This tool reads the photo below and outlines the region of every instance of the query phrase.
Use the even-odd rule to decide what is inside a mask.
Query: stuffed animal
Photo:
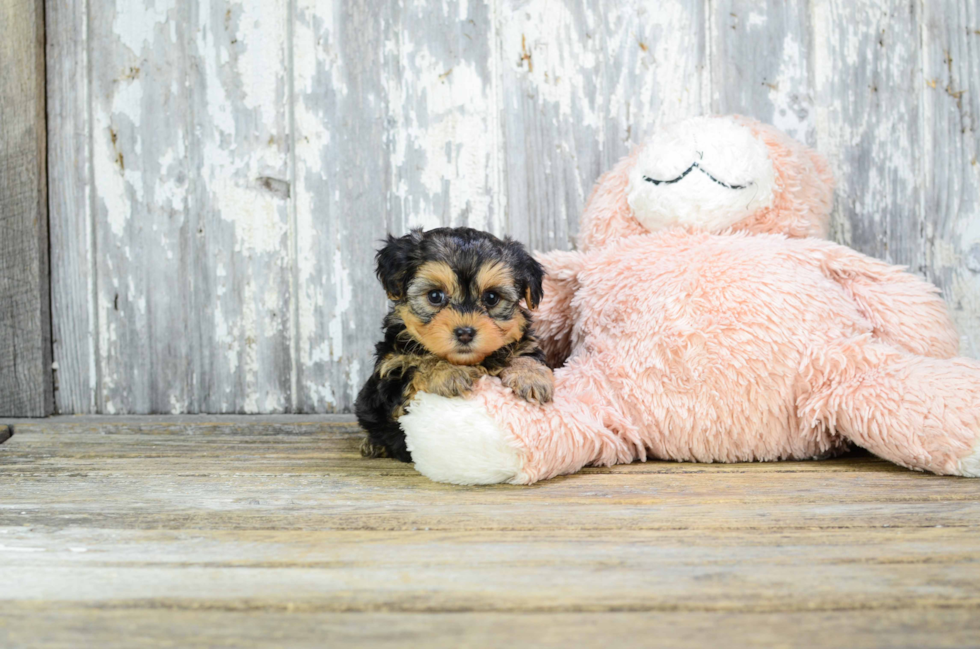
[[[526,402],[492,379],[483,379],[468,399],[419,394],[400,421],[417,470],[434,480],[461,484],[528,483],[576,471],[587,464],[603,466],[651,459],[708,462],[736,462],[829,457],[856,445],[902,466],[944,474],[980,477],[980,363],[956,356],[958,339],[936,288],[901,269],[824,240],[832,202],[832,177],[822,157],[772,127],[738,116],[693,118],[660,131],[598,181],[582,217],[577,251],[538,255],[548,274],[535,326],[550,364],[556,368],[554,401],[543,406]]]

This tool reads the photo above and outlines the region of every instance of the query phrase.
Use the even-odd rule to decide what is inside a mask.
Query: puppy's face
[[[395,304],[395,312],[411,337],[432,353],[454,364],[476,365],[495,351],[522,338],[528,323],[519,303],[522,297],[532,309],[540,298],[543,270],[518,243],[466,228],[447,229],[443,228],[424,233],[417,231],[399,239],[389,238],[388,245],[378,254],[378,275]]]

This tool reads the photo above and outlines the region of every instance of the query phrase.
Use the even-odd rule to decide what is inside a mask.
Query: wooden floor
[[[415,473],[409,464],[359,458],[357,428],[343,419],[280,418],[59,419],[17,423],[0,453],[0,647],[428,646],[671,646],[980,646],[980,480],[944,478],[904,471],[864,454],[826,462],[731,465],[652,463],[593,470],[529,487],[458,487],[435,484]]]

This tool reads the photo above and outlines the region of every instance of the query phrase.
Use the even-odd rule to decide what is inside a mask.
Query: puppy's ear
[[[376,253],[376,275],[384,287],[389,299],[396,301],[404,297],[405,285],[410,278],[415,266],[414,260],[416,252],[423,239],[421,228],[412,230],[409,234],[399,237],[395,237],[389,233],[384,247]]]
[[[527,307],[531,310],[536,309],[543,296],[543,281],[545,274],[544,267],[530,255],[521,243],[506,238],[506,244],[511,256],[518,290],[525,298]]]

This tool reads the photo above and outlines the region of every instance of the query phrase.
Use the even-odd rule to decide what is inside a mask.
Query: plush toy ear
[[[520,243],[507,239],[506,244],[512,257],[512,265],[515,270],[515,277],[518,290],[524,295],[527,307],[531,310],[536,309],[543,296],[543,281],[545,273],[543,266],[532,257]]]
[[[404,295],[406,282],[410,277],[415,265],[413,260],[416,252],[422,241],[422,229],[413,229],[409,234],[399,237],[388,234],[385,245],[376,255],[376,275],[384,287],[389,299],[393,301],[401,300]]]

